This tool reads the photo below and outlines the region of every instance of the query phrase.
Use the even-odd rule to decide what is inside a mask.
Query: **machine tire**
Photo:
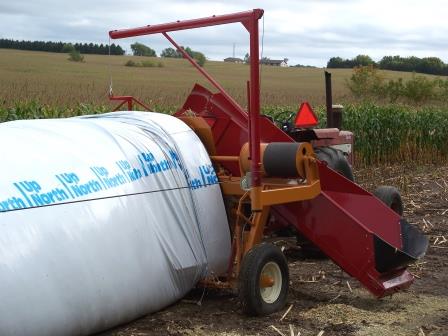
[[[317,157],[320,161],[324,161],[327,163],[328,167],[342,175],[351,181],[354,181],[353,171],[345,156],[341,151],[331,147],[319,147],[314,149]],[[328,257],[314,244],[302,235],[297,236],[298,244],[301,248],[302,255],[306,258],[311,259],[327,259]]]
[[[342,175],[351,181],[354,181],[353,171],[345,156],[341,151],[331,147],[319,147],[314,150],[318,159],[327,163],[328,167]]]
[[[403,214],[403,208],[404,210],[403,204],[400,193],[398,189],[392,186],[380,186],[373,192],[374,196],[375,196],[400,216],[404,215]]]
[[[239,297],[242,307],[244,313],[251,316],[257,316],[268,315],[285,307],[289,284],[289,271],[287,261],[280,248],[271,244],[263,243],[253,247],[244,257],[241,266],[239,278]],[[274,285],[261,289],[260,284],[262,273],[274,280]]]
[[[298,233],[297,240],[298,241],[297,245],[300,246],[301,250],[300,250],[303,257],[307,259],[319,259],[317,260],[324,259],[328,259],[328,256],[321,251],[316,245],[302,235]]]

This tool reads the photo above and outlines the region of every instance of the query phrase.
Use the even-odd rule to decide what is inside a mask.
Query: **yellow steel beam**
[[[320,181],[318,180],[308,185],[303,185],[291,187],[286,187],[269,190],[263,190],[261,193],[261,202],[263,206],[269,206],[300,201],[312,199],[319,195],[321,191]]]

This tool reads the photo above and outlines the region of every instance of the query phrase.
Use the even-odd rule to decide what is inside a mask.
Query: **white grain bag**
[[[145,112],[117,112],[100,115],[65,119],[15,121],[0,124],[0,335],[88,335],[131,320],[169,305],[183,296],[205,275],[225,273],[230,253],[230,235],[220,188],[206,150],[194,132],[179,119],[167,115]]]

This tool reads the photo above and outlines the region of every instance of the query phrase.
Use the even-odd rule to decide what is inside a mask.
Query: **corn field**
[[[357,166],[364,166],[374,164],[413,163],[445,163],[448,158],[448,108],[434,107],[414,107],[402,105],[391,105],[383,106],[368,103],[364,104],[354,104],[346,105],[344,109],[342,129],[352,131],[355,135],[355,161]],[[264,112],[275,117],[279,115],[286,116],[293,110],[291,107],[268,107]],[[315,109],[320,122],[319,127],[326,127],[326,115],[325,108],[321,106]]]
[[[442,163],[447,161],[448,155],[448,108],[428,107],[418,108],[398,105],[380,106],[372,104],[359,104],[355,105],[347,105],[344,110],[342,129],[353,131],[355,135],[355,155],[356,165],[361,166],[373,164],[388,164],[400,162],[413,163]],[[22,102],[10,107],[0,106],[0,122],[22,119],[57,118],[99,113],[110,111],[110,107],[81,104],[74,107],[52,107],[33,102]],[[290,114],[295,112],[296,108],[281,106],[263,107],[262,113],[272,116],[276,119],[285,120]],[[320,127],[325,127],[326,119],[325,109],[321,106],[315,109],[320,121]],[[160,112],[168,113],[173,112],[172,108],[162,106],[155,109]]]
[[[343,128],[355,132],[355,153],[358,157],[358,162],[362,164],[395,163],[404,162],[435,163],[447,161],[448,153],[448,109],[425,107],[418,109],[394,105],[381,107],[370,104],[365,105],[350,105],[346,107],[343,122]]]

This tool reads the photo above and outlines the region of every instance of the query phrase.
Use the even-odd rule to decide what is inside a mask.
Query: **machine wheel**
[[[253,247],[244,257],[241,266],[239,278],[239,295],[243,310],[247,315],[256,316],[267,315],[282,309],[286,303],[287,294],[289,285],[289,272],[286,259],[279,247],[269,244],[263,243]]]
[[[400,193],[397,188],[390,186],[379,186],[373,193],[376,197],[384,203],[395,212],[400,216],[404,215],[403,214],[403,204]]]
[[[341,151],[331,147],[320,147],[314,149],[317,157],[320,161],[324,161],[327,163],[328,167],[339,173],[348,179],[354,181],[353,171],[345,156]]]

